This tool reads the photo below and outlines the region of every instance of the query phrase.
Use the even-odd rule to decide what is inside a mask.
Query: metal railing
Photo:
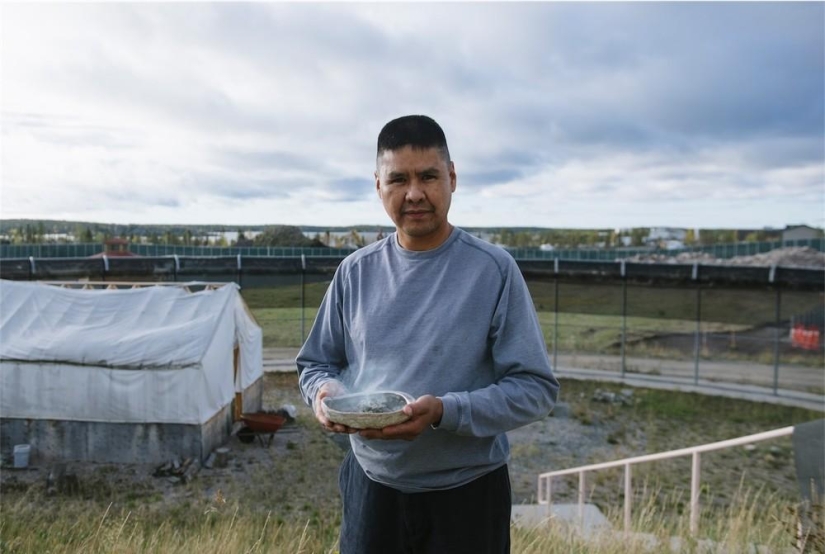
[[[795,429],[791,426],[774,430],[723,441],[670,451],[622,459],[615,461],[588,465],[539,474],[537,496],[539,505],[546,505],[548,514],[552,503],[552,478],[578,473],[578,514],[579,524],[583,526],[585,490],[586,482],[585,476],[587,472],[624,466],[624,530],[629,532],[631,524],[632,496],[632,476],[631,467],[635,464],[692,455],[689,524],[690,533],[695,536],[698,532],[700,477],[700,453],[713,451],[791,435]]]

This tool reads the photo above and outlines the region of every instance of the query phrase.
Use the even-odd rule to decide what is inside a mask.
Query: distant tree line
[[[265,227],[261,233],[256,235],[252,240],[250,246],[294,247],[326,247],[326,245],[317,238],[310,239],[305,236],[299,227],[282,225]],[[239,234],[238,244],[241,240],[241,235]]]
[[[15,244],[65,243],[102,243],[113,238],[122,238],[134,244],[142,244],[184,246],[262,246],[285,247],[321,247],[325,246],[320,240],[307,238],[298,226],[278,225],[259,227],[241,227],[233,228],[225,226],[145,225],[130,224],[126,225],[44,220],[5,220],[0,223],[0,235],[4,235],[3,242]],[[237,239],[231,241],[224,235],[228,231],[236,231]],[[252,230],[258,234],[252,238],[246,238],[252,235]]]
[[[134,244],[202,246],[342,247],[351,246],[360,247],[366,244],[363,232],[377,229],[384,234],[391,232],[390,228],[361,225],[349,227],[302,227],[288,225],[248,226],[110,224],[53,220],[2,220],[0,224],[0,234],[3,242],[18,244],[34,244],[50,242],[102,243],[111,238],[123,238]],[[514,248],[538,248],[549,245],[555,248],[591,248],[642,247],[648,245],[651,228],[643,227],[624,229],[557,229],[514,227],[510,228],[465,228],[495,243]],[[782,240],[782,229],[748,230],[726,229],[698,229],[686,229],[682,241],[687,246],[701,246],[726,243]],[[226,236],[227,230],[236,233],[238,238],[230,241]],[[314,233],[311,239],[304,232]]]
[[[558,248],[596,248],[643,247],[649,245],[650,227],[638,227],[627,229],[529,229],[507,228],[496,230],[492,235],[492,242],[516,248],[537,248],[548,245]],[[704,246],[724,243],[778,241],[782,239],[782,230],[699,229],[697,238],[697,230],[686,229],[682,243],[686,246]]]

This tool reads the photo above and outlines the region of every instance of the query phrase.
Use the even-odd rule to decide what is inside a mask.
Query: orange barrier
[[[794,326],[791,330],[791,342],[792,346],[808,350],[818,350],[820,342],[821,334],[820,330],[817,327],[811,326],[807,328],[800,324]]]

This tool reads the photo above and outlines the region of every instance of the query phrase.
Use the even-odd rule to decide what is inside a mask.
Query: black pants
[[[340,554],[505,554],[510,552],[510,519],[512,502],[508,469],[506,465],[463,486],[448,490],[407,494],[370,480],[350,451],[343,462],[339,474],[339,485],[343,502],[343,518],[340,535]]]

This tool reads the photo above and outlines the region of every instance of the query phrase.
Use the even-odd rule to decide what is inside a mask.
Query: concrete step
[[[263,373],[278,372],[285,373],[296,372],[297,368],[294,360],[265,360],[263,364]]]
[[[610,523],[597,506],[585,503],[580,517],[578,504],[557,504],[553,503],[548,511],[548,505],[513,505],[511,518],[514,525],[527,528],[540,527],[552,522],[553,524],[562,523],[580,530],[585,537],[609,531],[613,528]]]
[[[295,372],[297,369],[295,359],[299,350],[298,348],[280,347],[263,348],[263,370],[265,373],[272,372]]]

